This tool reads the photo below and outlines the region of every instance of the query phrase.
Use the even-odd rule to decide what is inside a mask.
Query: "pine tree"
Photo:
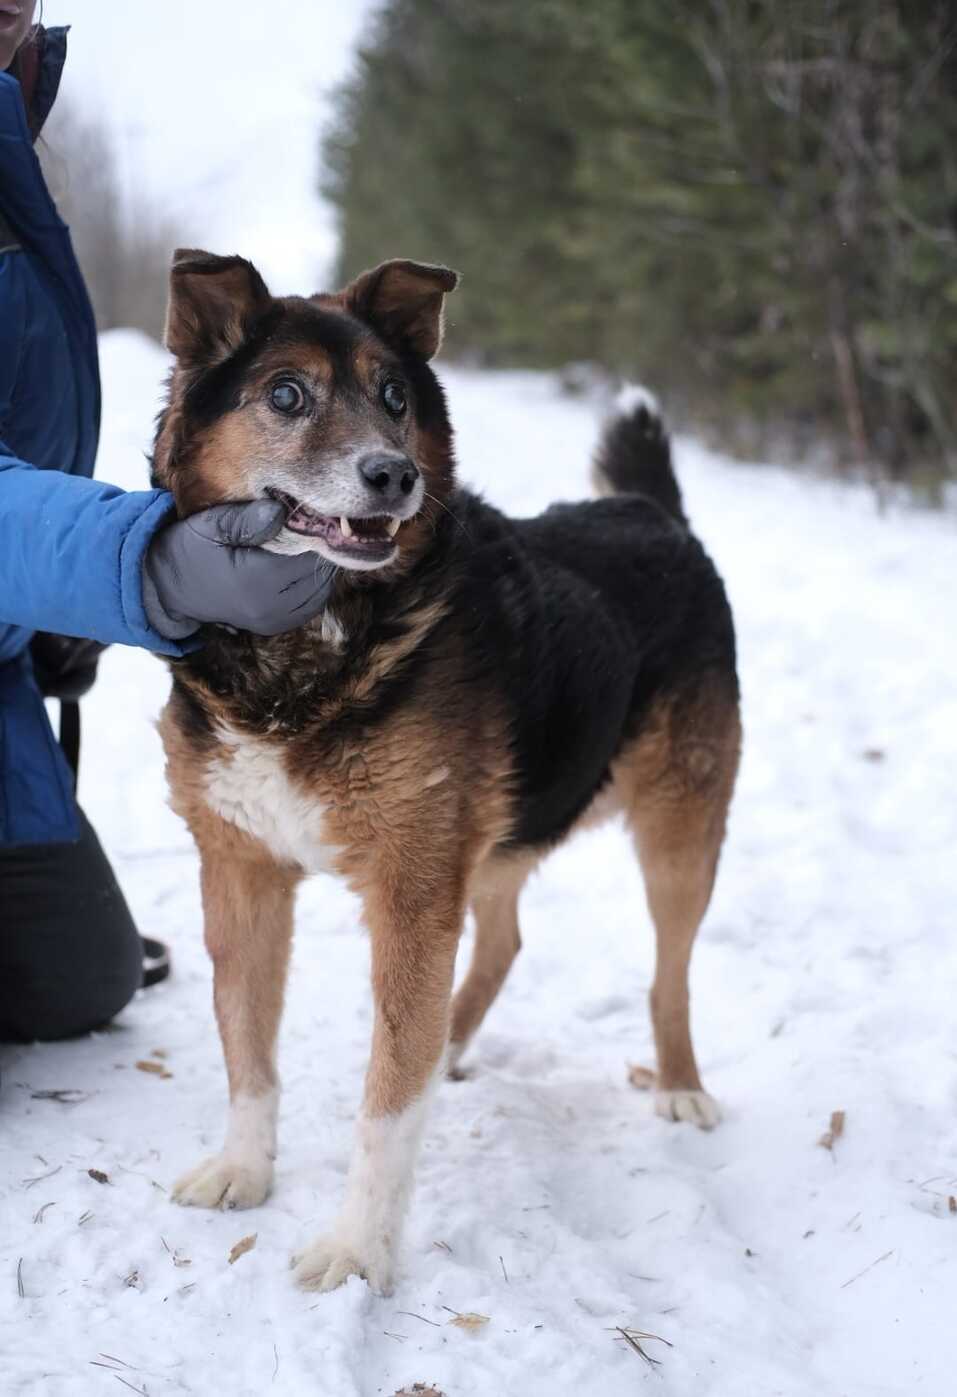
[[[646,378],[686,416],[732,437],[740,424],[800,440],[828,435],[848,459],[880,460],[910,475],[927,466],[957,472],[957,421],[952,389],[957,361],[957,37],[947,0],[793,0],[718,0],[662,6],[654,0],[525,0],[388,0],[361,50],[356,76],[340,93],[335,123],[324,140],[325,190],[339,211],[343,277],[390,255],[407,255],[447,262],[465,273],[462,288],[450,305],[450,348],[492,363],[549,366],[581,361]]]

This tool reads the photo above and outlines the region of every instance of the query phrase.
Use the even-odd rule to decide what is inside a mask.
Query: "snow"
[[[331,878],[318,877],[303,891],[281,1052],[284,1084],[276,1191],[262,1209],[224,1214],[175,1209],[166,1194],[177,1174],[219,1146],[226,1092],[201,935],[196,859],[186,830],[165,806],[161,748],[152,724],[168,689],[165,668],[144,653],[113,649],[86,707],[81,797],[114,861],[141,928],[172,943],[176,976],[131,1004],[111,1031],[74,1043],[0,1049],[0,1389],[20,1397],[81,1397],[127,1384],[154,1397],[178,1393],[388,1395],[418,1380],[448,1395],[663,1394],[727,1397],[951,1393],[957,1352],[952,1303],[957,1289],[957,1058],[953,1030],[957,737],[953,617],[956,571],[952,520],[910,512],[879,517],[867,492],[726,461],[683,439],[676,455],[690,515],[726,577],[739,625],[746,733],[745,757],[717,891],[695,953],[693,1012],[701,1070],[727,1117],[712,1134],[665,1123],[626,1081],[627,1065],[653,1060],[645,999],[652,968],[652,935],[628,842],[615,826],[584,835],[550,859],[522,900],[525,948],[467,1059],[475,1075],[439,1090],[427,1131],[396,1295],[383,1301],[356,1279],[328,1297],[298,1292],[289,1281],[288,1256],[330,1222],[342,1190],[371,1028],[366,949],[355,900]],[[464,477],[516,512],[584,494],[597,423],[590,401],[560,397],[549,378],[446,370]],[[104,337],[105,430],[99,474],[137,487],[165,356],[133,334]],[[846,1110],[846,1130],[830,1151],[817,1144],[834,1110]],[[655,1368],[615,1335],[621,1325],[661,1337],[641,1341]],[[451,1325],[452,1310],[489,1316],[476,1333]],[[73,1105],[33,1097],[49,1088],[82,1093]],[[135,1070],[158,1048],[170,1076]],[[254,1232],[256,1246],[229,1265],[230,1248]]]

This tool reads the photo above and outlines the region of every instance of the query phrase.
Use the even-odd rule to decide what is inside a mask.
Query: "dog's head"
[[[268,547],[287,554],[313,550],[345,570],[391,574],[409,567],[426,547],[453,480],[451,434],[442,391],[428,364],[441,343],[444,294],[456,287],[457,275],[447,268],[394,259],[362,275],[339,293],[274,299],[251,262],[182,249],[174,255],[165,341],[175,358],[167,406],[160,418],[153,460],[153,482],[172,490],[182,517],[222,501],[276,497],[290,508],[285,527]]]

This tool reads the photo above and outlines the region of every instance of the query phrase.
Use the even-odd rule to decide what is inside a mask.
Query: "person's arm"
[[[160,490],[126,492],[107,484],[53,470],[38,470],[14,456],[0,441],[0,622],[114,643],[129,644],[172,655],[184,654],[184,646],[160,633],[150,622],[144,606],[142,576],[144,556],[158,531],[176,516],[172,495]]]
[[[261,635],[275,635],[304,625],[324,607],[334,582],[335,566],[309,552],[288,556],[267,551],[261,546],[279,533],[289,512],[281,502],[266,499],[218,505],[183,520],[176,520],[173,497],[166,491],[125,492],[113,486],[52,471],[38,471],[4,452],[0,443],[0,624],[137,646],[173,656],[182,655],[196,646],[195,636],[202,624],[219,624]]]

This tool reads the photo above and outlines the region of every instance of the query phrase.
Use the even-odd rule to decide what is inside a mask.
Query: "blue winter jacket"
[[[75,840],[79,833],[69,771],[53,734],[33,677],[28,647],[33,631],[42,630],[140,646],[173,655],[183,651],[151,629],[143,608],[141,562],[152,537],[173,513],[172,497],[165,491],[128,492],[91,480],[98,437],[100,402],[95,324],[67,227],[58,216],[34,153],[19,82],[0,72],[0,209],[21,247],[0,253],[0,845]],[[66,30],[47,30],[36,91],[35,114],[44,115],[55,94],[65,56]]]

